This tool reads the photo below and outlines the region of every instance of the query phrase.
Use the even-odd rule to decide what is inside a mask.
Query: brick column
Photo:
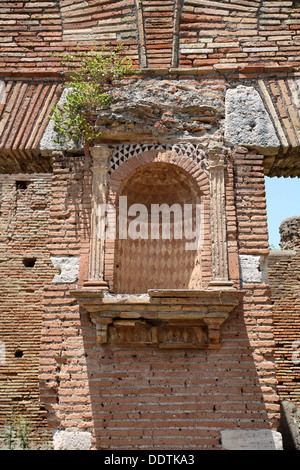
[[[108,288],[108,284],[104,279],[104,257],[105,239],[99,236],[98,230],[99,218],[99,206],[106,203],[106,194],[108,178],[109,164],[109,159],[112,153],[112,149],[106,145],[100,145],[92,147],[91,154],[93,161],[92,171],[93,175],[92,186],[92,198],[91,221],[90,243],[89,262],[89,274],[88,281],[83,284],[86,286],[94,286],[100,288]]]

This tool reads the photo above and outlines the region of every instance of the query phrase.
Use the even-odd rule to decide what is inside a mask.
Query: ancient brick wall
[[[279,407],[276,391],[276,380],[272,357],[273,344],[272,317],[268,286],[258,281],[244,282],[245,296],[243,302],[234,310],[221,328],[221,348],[212,350],[194,349],[162,349],[139,347],[106,347],[98,344],[96,330],[87,311],[78,305],[72,294],[77,284],[76,278],[71,282],[61,281],[48,283],[45,288],[40,374],[42,399],[46,404],[50,426],[55,429],[74,430],[92,433],[92,448],[145,449],[208,449],[221,447],[221,429],[277,429]],[[254,153],[248,155],[245,149],[236,150],[226,176],[228,192],[226,208],[230,220],[231,254],[238,255],[235,235],[239,227],[242,237],[238,239],[239,253],[248,256],[264,256],[267,252],[267,241],[262,158]],[[52,257],[66,255],[71,258],[85,253],[89,230],[90,198],[84,198],[84,188],[91,193],[91,174],[79,157],[69,159],[57,157],[54,165],[49,247]],[[261,241],[257,244],[244,240],[243,233],[250,229],[259,234]],[[240,272],[232,262],[230,273],[235,286],[239,287]],[[148,307],[147,306],[113,307],[119,309],[144,314]],[[87,276],[86,263],[83,256],[79,287]],[[169,310],[176,309],[176,299],[170,299]],[[236,215],[233,195],[234,187],[236,191],[237,210]],[[247,204],[242,201],[247,190]],[[233,181],[233,166],[237,175]]]
[[[1,364],[3,407],[0,419],[6,419],[14,402],[31,413],[37,426],[44,427],[45,407],[48,425],[56,431],[55,448],[68,448],[74,444],[88,448],[206,449],[223,447],[231,431],[253,430],[260,446],[259,430],[268,434],[267,445],[272,447],[279,416],[279,397],[297,397],[297,369],[290,366],[291,345],[294,340],[298,305],[295,291],[291,292],[287,274],[298,275],[298,255],[271,260],[272,305],[266,271],[268,244],[264,176],[300,176],[299,51],[300,2],[169,0],[68,0],[50,2],[49,1],[6,3],[0,6],[1,83],[0,90],[1,253],[0,263],[3,291],[0,316],[4,338],[5,364]],[[209,176],[209,185],[203,180],[202,192],[206,201],[205,224],[206,245],[202,253],[201,279],[192,285],[201,291],[197,297],[146,295],[146,302],[115,298],[113,290],[103,297],[97,282],[88,284],[92,257],[97,264],[103,256],[105,277],[100,285],[114,288],[117,254],[114,243],[107,243],[103,254],[93,239],[93,202],[106,191],[95,193],[93,166],[98,157],[84,155],[81,145],[62,147],[53,142],[56,133],[47,120],[53,106],[60,98],[66,76],[59,60],[50,53],[90,49],[95,43],[110,48],[121,43],[141,75],[128,77],[113,94],[111,108],[100,111],[97,124],[102,132],[101,144],[115,147],[108,170],[111,190],[119,173],[122,184],[127,164],[133,171],[137,162],[145,164],[146,147],[157,156],[171,149],[176,169],[169,174],[175,179],[186,168]],[[224,313],[227,301],[232,307],[218,323],[204,315],[195,322],[191,316],[185,325],[180,313]],[[177,324],[158,325],[158,315],[168,319],[177,313]],[[134,275],[139,275],[140,258],[134,257]],[[273,349],[276,345],[278,391]],[[282,273],[280,287],[274,273]],[[151,341],[140,341],[150,331]],[[147,289],[147,281],[143,278],[141,290]]]
[[[12,413],[19,414],[28,419],[30,426],[30,432],[34,430],[33,439],[43,436],[47,428],[46,411],[40,399],[38,374],[39,370],[40,345],[42,322],[44,283],[53,277],[54,271],[47,248],[49,214],[52,174],[30,175],[18,174],[16,175],[2,175],[0,179],[1,194],[0,239],[0,281],[1,289],[0,318],[1,360],[0,364],[1,438],[4,422],[12,423],[11,419]]]
[[[69,296],[69,291],[78,280],[78,256],[80,252],[80,244],[81,236],[89,236],[81,233],[81,223],[87,218],[82,193],[84,166],[82,157],[57,157],[54,162],[52,182],[52,203],[50,209],[49,232],[47,242],[47,248],[57,269],[53,270],[55,275],[44,283],[44,291],[41,336],[40,385],[41,397],[46,406],[49,425],[54,428],[61,422],[64,427],[67,415],[80,417],[84,424],[86,408],[81,399],[82,388],[85,383],[85,354],[81,337],[84,327],[85,320],[79,314],[73,298]],[[70,265],[68,261],[75,259],[75,266]],[[68,367],[66,372],[66,363]]]
[[[289,400],[296,404],[299,410],[300,405],[299,384],[299,345],[299,284],[300,266],[299,243],[299,216],[284,220],[281,225],[281,244],[282,250],[277,250],[271,251],[268,262],[269,266],[269,280],[272,293],[271,299],[273,303],[274,325],[274,331],[276,343],[275,356],[277,368],[278,386],[278,392],[281,400]]]
[[[59,61],[48,54],[52,52],[75,50],[77,43],[84,47],[92,47],[95,41],[100,44],[112,44],[123,43],[128,53],[137,65],[140,59],[143,66],[161,68],[180,67],[225,71],[258,72],[276,70],[279,66],[289,70],[299,65],[299,47],[296,40],[299,33],[299,2],[288,1],[282,2],[274,2],[250,0],[241,2],[188,0],[159,1],[155,0],[90,0],[86,2],[65,0],[61,2],[21,2],[5,4],[1,7],[1,43],[3,54],[0,71],[6,75],[22,74],[27,75],[38,74],[47,75],[59,72]]]

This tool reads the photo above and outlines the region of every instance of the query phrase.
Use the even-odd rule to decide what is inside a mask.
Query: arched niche
[[[205,287],[211,278],[211,244],[209,224],[210,205],[209,194],[209,185],[207,177],[199,165],[187,158],[170,151],[153,151],[145,152],[129,159],[113,172],[110,178],[107,197],[108,203],[115,205],[117,218],[117,233],[114,241],[106,241],[104,275],[110,286],[110,291],[114,293],[130,294],[145,293],[150,289],[199,289]],[[139,216],[135,211],[134,204],[142,204],[147,215],[147,224],[142,224],[136,229],[145,231],[135,240],[127,229],[134,226]],[[126,211],[133,207],[132,214],[126,222],[126,231],[127,237],[122,239],[118,231],[120,226],[120,198],[126,198]],[[158,205],[161,210],[164,203],[167,207],[163,217],[160,212],[160,224],[153,214]],[[162,232],[162,222],[170,215],[169,233]],[[159,232],[153,236],[152,223],[156,229],[159,224]]]
[[[184,170],[176,165],[164,162],[153,162],[144,165],[131,172],[121,186],[117,196],[117,225],[119,229],[121,218],[123,223],[122,234],[125,228],[126,237],[122,238],[119,233],[116,238],[114,272],[114,293],[145,294],[150,289],[200,289],[202,284],[201,277],[201,247],[202,241],[198,237],[202,237],[203,209],[201,202],[201,191],[195,180]],[[124,212],[128,216],[124,221]]]

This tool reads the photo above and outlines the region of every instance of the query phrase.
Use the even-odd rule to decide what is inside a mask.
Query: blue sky
[[[267,205],[268,224],[269,236],[269,243],[276,249],[280,249],[279,244],[280,240],[279,227],[282,221],[286,218],[296,215],[300,215],[300,178],[279,178],[275,177],[273,178],[265,177]]]

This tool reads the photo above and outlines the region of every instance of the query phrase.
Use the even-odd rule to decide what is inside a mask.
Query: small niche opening
[[[22,261],[24,266],[27,267],[31,268],[34,267],[34,266],[36,262],[36,258],[34,257],[24,257]]]
[[[30,181],[29,181],[20,180],[16,181],[16,189],[19,190],[26,190],[28,187],[30,183]]]
[[[15,358],[22,358],[23,356],[23,351],[19,349],[18,348],[15,352]]]

